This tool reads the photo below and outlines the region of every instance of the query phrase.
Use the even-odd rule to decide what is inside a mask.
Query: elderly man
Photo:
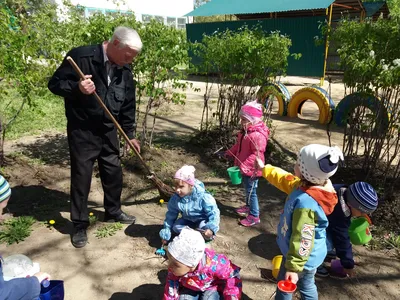
[[[74,225],[74,231],[71,236],[71,241],[74,247],[79,248],[84,247],[87,242],[86,230],[89,224],[87,202],[90,189],[94,162],[97,160],[104,194],[105,221],[131,224],[135,222],[135,217],[124,213],[121,209],[122,171],[119,156],[119,145],[116,127],[97,102],[92,93],[96,91],[131,140],[136,149],[140,151],[139,142],[134,138],[135,126],[135,83],[129,66],[142,49],[141,39],[135,30],[125,27],[117,27],[110,41],[106,41],[101,44],[90,46],[85,46],[72,49],[67,55],[72,57],[85,75],[85,80],[80,80],[79,76],[65,59],[49,81],[48,87],[51,92],[64,98],[67,121],[67,132],[71,164],[71,220]]]

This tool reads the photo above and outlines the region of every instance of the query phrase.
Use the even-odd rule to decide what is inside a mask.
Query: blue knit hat
[[[8,182],[4,179],[4,177],[0,175],[0,202],[7,200],[11,195],[11,189]]]
[[[378,196],[376,192],[373,187],[369,184],[365,182],[357,182],[349,186],[350,193],[347,193],[347,203],[352,207],[364,213],[369,214],[376,210],[378,203]]]

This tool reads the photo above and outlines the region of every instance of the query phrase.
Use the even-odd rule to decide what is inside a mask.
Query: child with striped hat
[[[352,247],[348,231],[351,223],[351,218],[365,216],[369,220],[368,215],[375,211],[378,205],[378,195],[372,186],[365,182],[360,181],[350,185],[337,184],[333,186],[337,192],[338,198],[338,202],[333,211],[328,217],[329,225],[327,229],[328,258],[333,259],[338,257],[344,269],[344,273],[340,274],[331,273],[330,276],[338,277],[353,276],[355,263],[353,258]],[[322,277],[330,275],[323,264],[317,270],[316,275]]]
[[[41,272],[34,274],[34,276],[26,278],[17,278],[7,281],[4,280],[2,266],[2,258],[0,252],[0,299],[21,300],[38,299],[40,294],[41,288],[41,282],[46,279],[50,281],[50,275],[46,273]],[[3,214],[3,210],[7,205],[11,195],[11,189],[8,182],[0,174],[0,221]]]
[[[4,208],[7,206],[9,199],[11,195],[11,190],[9,184],[4,178],[4,177],[0,175],[0,220],[2,220],[3,212]]]

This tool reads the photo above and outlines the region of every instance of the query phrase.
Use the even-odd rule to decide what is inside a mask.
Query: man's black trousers
[[[68,128],[67,131],[70,154],[71,168],[71,185],[70,189],[71,203],[71,220],[77,228],[85,228],[89,225],[88,210],[87,206],[88,202],[88,195],[90,190],[94,161],[98,161],[100,176],[104,193],[104,207],[106,215],[111,217],[118,216],[122,213],[120,200],[122,189],[122,170],[119,155],[119,144],[116,129],[106,132],[96,129]]]

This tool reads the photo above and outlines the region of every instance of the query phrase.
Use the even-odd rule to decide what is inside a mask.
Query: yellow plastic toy
[[[278,277],[279,272],[281,265],[283,257],[282,255],[278,255],[274,257],[272,261],[272,274],[275,279],[279,278]]]

